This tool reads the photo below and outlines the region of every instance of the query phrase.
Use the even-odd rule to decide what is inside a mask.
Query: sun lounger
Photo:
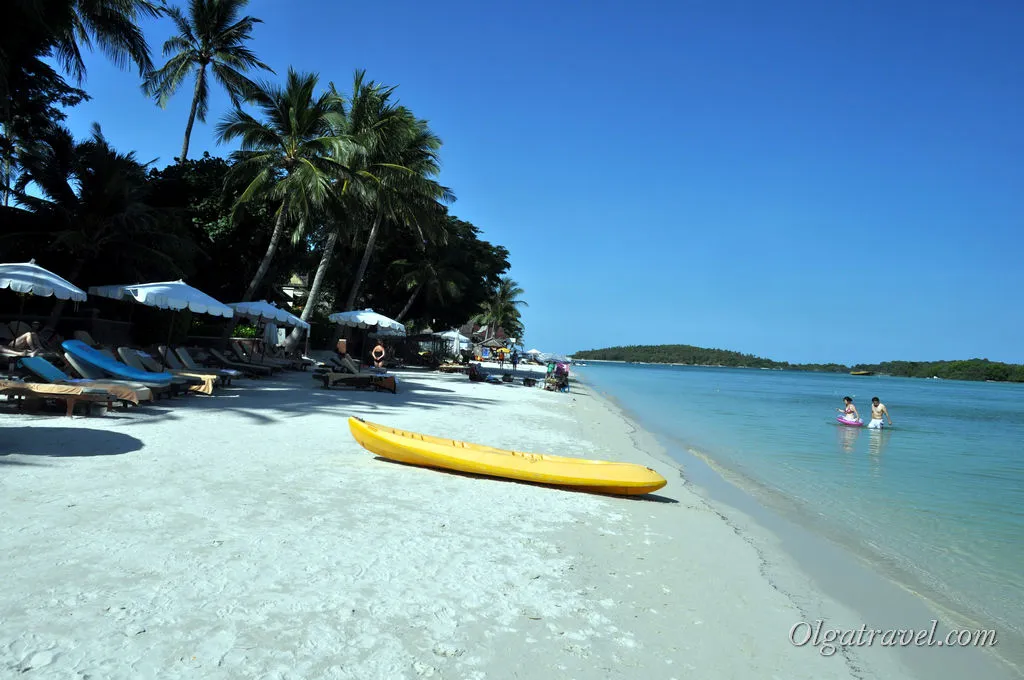
[[[8,344],[14,340],[15,340],[15,337],[7,324],[0,323],[0,344]]]
[[[156,374],[165,373],[158,365],[155,371],[145,366],[140,357],[137,350],[125,347],[120,347],[117,351],[117,356],[128,366],[134,369],[147,372],[151,374]],[[201,392],[204,382],[202,379],[187,377],[167,372],[172,376],[172,383],[189,390]],[[212,393],[212,387],[210,387],[210,393]],[[105,353],[104,349],[99,352]]]
[[[97,342],[88,331],[79,330],[74,332],[74,339],[77,339],[94,348],[98,348],[102,347],[102,344]]]
[[[267,349],[266,356],[272,359],[291,362],[301,370],[311,367],[316,366],[317,362],[309,357],[292,355],[288,354],[281,350],[276,346],[272,346]]]
[[[221,368],[210,366],[208,360],[204,363],[200,363],[195,360],[187,348],[183,347],[179,347],[170,353],[180,360],[182,366],[186,369],[203,371],[207,370],[217,372],[227,376],[231,379],[242,377],[252,377],[252,375],[239,370],[228,368]]]
[[[157,372],[166,371],[177,377],[190,379],[190,391],[211,395],[215,386],[220,383],[220,378],[215,374],[208,372],[196,372],[185,370],[168,369],[152,355],[144,351],[125,348],[120,348],[119,353],[123,350],[134,355],[146,370]]]
[[[367,389],[372,389],[376,391],[387,391],[397,394],[397,379],[393,376],[385,376],[366,374],[354,375],[350,373],[342,373],[328,372],[314,374],[313,378],[320,381],[325,389],[333,387],[349,387]]]
[[[138,381],[115,379],[109,378],[105,372],[79,360],[69,353],[64,353],[64,359],[79,375],[86,379],[122,384],[137,391],[143,389],[149,389],[153,399],[158,399],[162,396],[170,396],[173,388],[171,384],[164,384],[146,383]]]
[[[65,384],[83,387],[92,387],[105,390],[114,395],[119,400],[137,405],[142,401],[151,401],[153,397],[152,391],[144,385],[105,380],[75,379],[42,357],[29,357],[19,360],[20,365],[39,378],[47,383],[56,384]]]
[[[293,368],[292,362],[284,362],[277,360],[259,356],[247,350],[241,343],[236,340],[231,340],[230,345],[233,352],[241,361],[256,365],[268,366],[276,370],[283,370],[287,368]]]
[[[25,382],[2,379],[0,383],[0,394],[18,398],[22,400],[55,400],[64,401],[67,406],[66,416],[73,416],[74,407],[80,402],[93,403],[106,403],[107,407],[112,407],[112,401],[116,398],[109,391],[100,388],[71,385],[58,385],[42,383]]]
[[[232,379],[243,376],[241,372],[230,369],[222,369],[205,367],[201,367],[193,363],[193,367],[187,367],[180,359],[177,354],[168,347],[162,345],[158,347],[159,356],[163,363],[170,371],[188,372],[204,375],[214,375],[218,377],[223,385],[230,385]]]
[[[252,375],[258,375],[269,376],[275,371],[271,367],[239,362],[230,359],[226,357],[217,350],[212,348],[206,350],[212,359],[220,365],[224,367],[242,371]]]
[[[120,379],[138,381],[147,385],[166,386],[173,383],[174,376],[167,372],[157,373],[137,370],[118,361],[109,355],[93,348],[78,340],[68,340],[61,344],[65,351],[79,362],[100,370],[110,376]]]

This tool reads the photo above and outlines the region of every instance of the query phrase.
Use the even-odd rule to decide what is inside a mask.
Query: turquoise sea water
[[[732,480],[800,523],[847,546],[890,577],[980,627],[998,629],[1004,639],[1024,637],[1024,385],[757,370],[590,363],[577,371],[584,381],[613,398],[646,429],[661,438],[671,453],[685,450],[705,458]],[[851,395],[866,423],[873,395],[888,406],[895,427],[879,431],[839,426],[834,419],[845,395]]]

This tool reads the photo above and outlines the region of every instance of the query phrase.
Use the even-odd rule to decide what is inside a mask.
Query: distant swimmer
[[[883,424],[883,415],[888,421],[889,426],[892,426],[892,421],[885,405],[881,403],[878,397],[873,397],[871,401],[871,419],[868,426],[871,429],[881,429]]]
[[[843,418],[848,421],[853,422],[860,421],[860,416],[855,406],[854,406],[852,397],[847,396],[843,398],[844,404],[845,404],[844,408],[836,408],[837,411],[843,414]]]

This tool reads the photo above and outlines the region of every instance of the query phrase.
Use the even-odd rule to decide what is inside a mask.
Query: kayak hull
[[[367,450],[386,459],[413,465],[556,486],[597,493],[617,495],[640,495],[653,492],[665,486],[668,482],[654,470],[638,464],[601,461],[507,450],[401,430],[349,417],[351,435]]]

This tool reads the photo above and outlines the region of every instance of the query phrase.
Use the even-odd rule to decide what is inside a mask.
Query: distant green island
[[[849,366],[834,363],[826,364],[792,364],[727,350],[703,348],[689,345],[674,344],[670,345],[632,345],[579,351],[572,355],[575,360],[594,360],[670,364],[693,366],[735,367],[839,373],[852,372],[893,376],[961,380],[1012,382],[1024,382],[1024,365],[993,362],[986,359],[978,359],[926,362],[897,361]]]

